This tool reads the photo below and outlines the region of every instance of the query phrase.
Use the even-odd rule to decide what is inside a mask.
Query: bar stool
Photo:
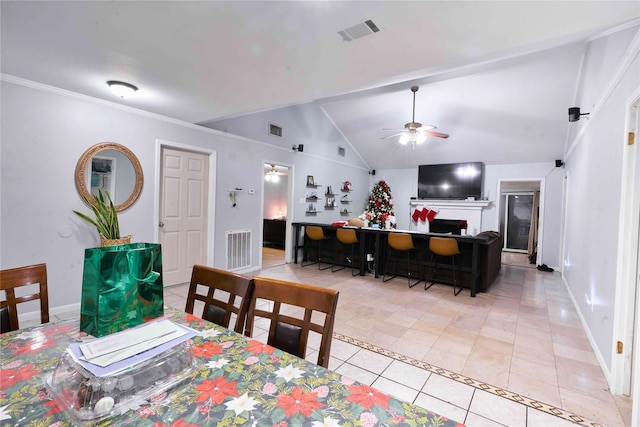
[[[450,257],[452,262],[452,268],[454,292],[454,296],[458,295],[462,289],[462,285],[456,292],[456,268],[455,261],[456,255],[460,254],[456,238],[449,238],[431,237],[429,240],[429,249],[431,253],[431,264],[433,267],[433,273],[431,283],[428,287],[425,280],[425,291],[433,285],[437,268],[437,263],[438,257]],[[434,256],[436,259],[436,263],[434,263]]]
[[[338,246],[342,245],[343,251],[343,255],[342,259],[346,258],[346,246],[351,246],[351,258],[347,258],[347,262],[351,264],[352,276],[354,276],[360,272],[354,273],[354,247],[359,241],[356,234],[355,230],[350,228],[338,228],[336,231],[336,249],[334,254],[338,254]],[[336,268],[335,260],[332,268],[332,272],[343,270],[345,267]]]
[[[409,289],[423,281],[419,276],[418,279],[415,283],[411,283],[410,257],[410,253],[416,251],[417,249],[413,243],[412,235],[406,233],[390,232],[388,235],[389,252],[383,275],[383,283],[397,277],[394,275],[388,278],[385,278],[391,258],[392,254],[394,251],[406,253],[407,265],[407,276]],[[418,264],[420,272],[420,264]]]
[[[325,236],[322,227],[316,226],[305,226],[305,232],[309,240],[317,243],[317,261],[307,262],[307,264],[301,263],[301,266],[304,267],[318,263],[318,270],[325,270],[332,267],[332,262],[328,267],[321,268],[321,264],[322,260],[321,255],[321,245],[322,241],[330,239]],[[308,255],[308,247],[306,251]]]

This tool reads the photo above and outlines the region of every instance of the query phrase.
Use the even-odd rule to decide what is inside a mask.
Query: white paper
[[[93,364],[104,367],[123,360],[166,343],[186,334],[185,330],[167,319],[163,319],[158,321],[147,323],[139,327],[127,330],[88,342],[79,346],[85,360]]]

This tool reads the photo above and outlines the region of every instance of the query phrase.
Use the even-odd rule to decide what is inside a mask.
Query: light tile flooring
[[[558,272],[550,273],[515,265],[505,265],[488,292],[471,299],[467,290],[454,297],[450,286],[436,284],[427,291],[420,285],[410,289],[402,278],[383,283],[372,276],[352,277],[349,269],[333,273],[329,270],[318,271],[316,266],[303,267],[288,264],[262,269],[260,275],[339,289],[340,294],[334,331],[338,340],[334,340],[330,368],[473,427],[495,425],[528,426],[599,425],[614,427],[630,425],[631,399],[612,395]]]
[[[514,265],[504,265],[499,276],[487,292],[471,299],[466,289],[455,298],[451,287],[436,284],[427,291],[420,285],[410,289],[402,278],[383,283],[372,276],[352,277],[349,268],[332,274],[330,270],[318,271],[316,265],[303,268],[298,265],[281,263],[282,253],[265,252],[264,267],[258,275],[334,288],[340,291],[329,368],[357,380],[469,426],[607,426],[630,426],[631,401],[624,397],[612,396],[558,272],[549,273]],[[183,311],[188,288],[186,284],[165,288],[165,304]],[[310,343],[309,360],[315,360],[314,347],[318,342]],[[256,330],[253,338],[265,339],[264,333]],[[67,318],[78,313],[67,313],[53,317]]]

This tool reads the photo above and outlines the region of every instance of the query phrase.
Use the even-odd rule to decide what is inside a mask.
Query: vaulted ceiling
[[[483,161],[488,164],[548,161],[563,158],[567,133],[567,108],[573,105],[578,75],[587,40],[613,28],[637,26],[640,18],[640,4],[636,1],[407,1],[181,1],[177,2],[127,1],[109,2],[1,1],[1,70],[5,79],[16,77],[123,104],[193,123],[201,124],[287,106],[309,103],[322,109],[371,168],[404,168],[426,163],[446,163],[452,161]],[[410,86],[421,86],[416,95],[416,121],[437,126],[437,130],[451,135],[449,139],[430,138],[419,147],[399,146],[395,139],[380,139],[392,133],[381,129],[402,127],[413,118]],[[141,88],[134,99],[115,99],[104,83],[109,80],[123,80]],[[380,31],[352,41],[344,41],[338,32],[368,20],[373,21]]]

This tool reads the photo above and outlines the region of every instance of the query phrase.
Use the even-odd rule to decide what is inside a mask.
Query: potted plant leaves
[[[85,221],[96,228],[99,234],[101,242],[101,246],[112,246],[130,243],[131,235],[125,236],[121,238],[119,228],[118,215],[110,195],[108,191],[104,189],[99,189],[98,194],[94,197],[95,203],[92,203],[86,196],[82,195],[83,201],[92,209],[95,219],[86,214],[75,210],[72,211]]]

